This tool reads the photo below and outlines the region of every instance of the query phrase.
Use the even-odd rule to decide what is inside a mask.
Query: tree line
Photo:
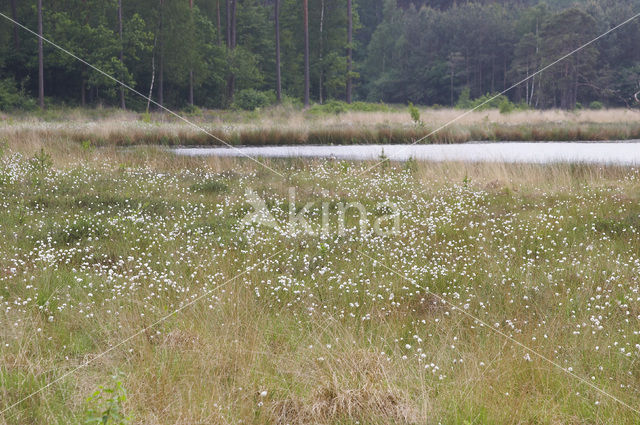
[[[253,107],[274,102],[322,103],[333,100],[453,106],[468,99],[499,92],[517,84],[507,95],[511,101],[534,108],[570,108],[595,102],[609,106],[630,106],[637,103],[640,77],[640,23],[636,19],[539,74],[543,68],[630,17],[640,9],[640,0],[555,1],[552,5],[533,0],[505,1],[393,0],[10,0],[2,12],[168,108],[196,107],[224,108],[236,105]],[[31,104],[106,105],[143,110],[153,105],[81,62],[42,41],[3,18],[0,28],[0,110]]]

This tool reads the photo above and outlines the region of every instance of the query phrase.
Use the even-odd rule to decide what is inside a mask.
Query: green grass
[[[87,399],[100,385],[110,387],[115,373],[128,394],[121,407],[132,423],[448,423],[469,424],[518,423],[635,424],[639,415],[461,313],[456,307],[484,321],[631,406],[638,406],[640,300],[637,279],[640,265],[640,173],[637,169],[595,166],[413,163],[410,168],[396,163],[358,175],[371,164],[350,162],[273,160],[268,164],[288,176],[287,181],[247,160],[182,159],[151,150],[85,152],[71,143],[55,149],[66,149],[64,157],[45,144],[54,165],[34,172],[28,154],[20,158],[7,151],[0,164],[0,259],[0,409],[4,409],[85,362],[89,364],[0,415],[1,424],[83,423],[90,407]],[[359,202],[366,208],[368,224],[390,212],[382,201],[394,201],[400,212],[400,232],[386,235],[354,231],[336,233],[340,203]],[[260,194],[281,227],[241,227],[240,220],[250,208],[244,195],[248,188]],[[297,232],[285,225],[291,206],[296,212],[311,202],[307,219],[315,230],[322,223],[322,202],[326,200],[331,230],[328,237]],[[155,326],[147,327],[199,296],[203,297]],[[351,210],[346,227],[354,228],[360,217]],[[289,199],[289,187],[295,188],[296,200]],[[127,344],[115,346],[138,332]]]

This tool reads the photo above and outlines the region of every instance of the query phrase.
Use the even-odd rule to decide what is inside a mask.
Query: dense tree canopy
[[[640,22],[636,20],[535,76],[535,72],[640,11],[640,0],[561,0],[548,4],[533,0],[506,1],[400,0],[351,0],[353,41],[348,43],[348,0],[308,0],[311,100],[321,103],[331,99],[347,100],[348,76],[352,77],[352,99],[376,102],[456,105],[461,95],[473,98],[515,87],[506,94],[512,101],[540,108],[567,108],[598,101],[610,106],[633,106],[640,81]],[[240,92],[243,98],[276,99],[275,0],[52,0],[43,2],[43,35],[115,77],[169,107],[184,108],[191,103],[210,108],[230,107]],[[44,86],[48,104],[121,106],[119,85],[48,44],[44,46]],[[33,105],[38,93],[38,53],[36,37],[2,18],[0,25],[0,109]],[[283,100],[298,101],[304,96],[304,26],[301,0],[280,0],[279,28]],[[8,0],[0,11],[30,28],[37,29],[37,0]],[[128,108],[143,110],[148,102],[128,92],[125,99]],[[348,53],[352,49],[352,71],[348,73]],[[118,12],[119,2],[123,5],[121,22]]]

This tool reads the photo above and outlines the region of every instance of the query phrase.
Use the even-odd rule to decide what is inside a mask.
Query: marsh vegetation
[[[370,164],[339,161],[267,160],[285,179],[248,160],[228,158],[184,158],[150,146],[124,150],[35,138],[22,140],[10,138],[3,145],[0,174],[0,409],[6,408],[82,364],[91,363],[0,415],[1,423],[81,423],[112,404],[124,422],[158,424],[219,423],[637,423],[637,414],[468,316],[472,315],[629,405],[639,406],[640,301],[638,277],[640,270],[640,170],[631,168],[575,165],[521,165],[450,163],[390,163],[364,172]],[[288,227],[240,226],[247,209],[246,189],[258,192],[277,221],[283,223],[290,210],[289,187],[297,188],[296,211],[311,203],[306,216],[312,224],[320,219],[320,203],[361,202],[368,210],[367,217],[349,216],[350,230],[342,234],[312,235]],[[393,202],[401,211],[399,233],[381,236],[357,224],[381,214],[374,206],[381,201]],[[150,328],[155,322],[182,306],[178,313]]]

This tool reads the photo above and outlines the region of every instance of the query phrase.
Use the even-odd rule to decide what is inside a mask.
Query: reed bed
[[[259,146],[265,145],[344,144],[385,144],[428,143],[462,143],[472,141],[591,141],[640,139],[640,111],[625,109],[590,111],[519,111],[503,115],[495,110],[472,112],[460,118],[463,111],[447,109],[443,110],[425,109],[421,111],[421,122],[415,124],[405,111],[375,112],[352,112],[316,115],[283,107],[257,112],[207,111],[187,117],[192,125],[167,114],[154,114],[147,116],[124,112],[105,112],[102,117],[73,112],[48,120],[6,116],[0,128],[0,138],[21,140],[30,137],[67,139],[79,143],[88,142],[96,146],[129,146],[145,144],[174,146],[213,145],[223,144]]]

